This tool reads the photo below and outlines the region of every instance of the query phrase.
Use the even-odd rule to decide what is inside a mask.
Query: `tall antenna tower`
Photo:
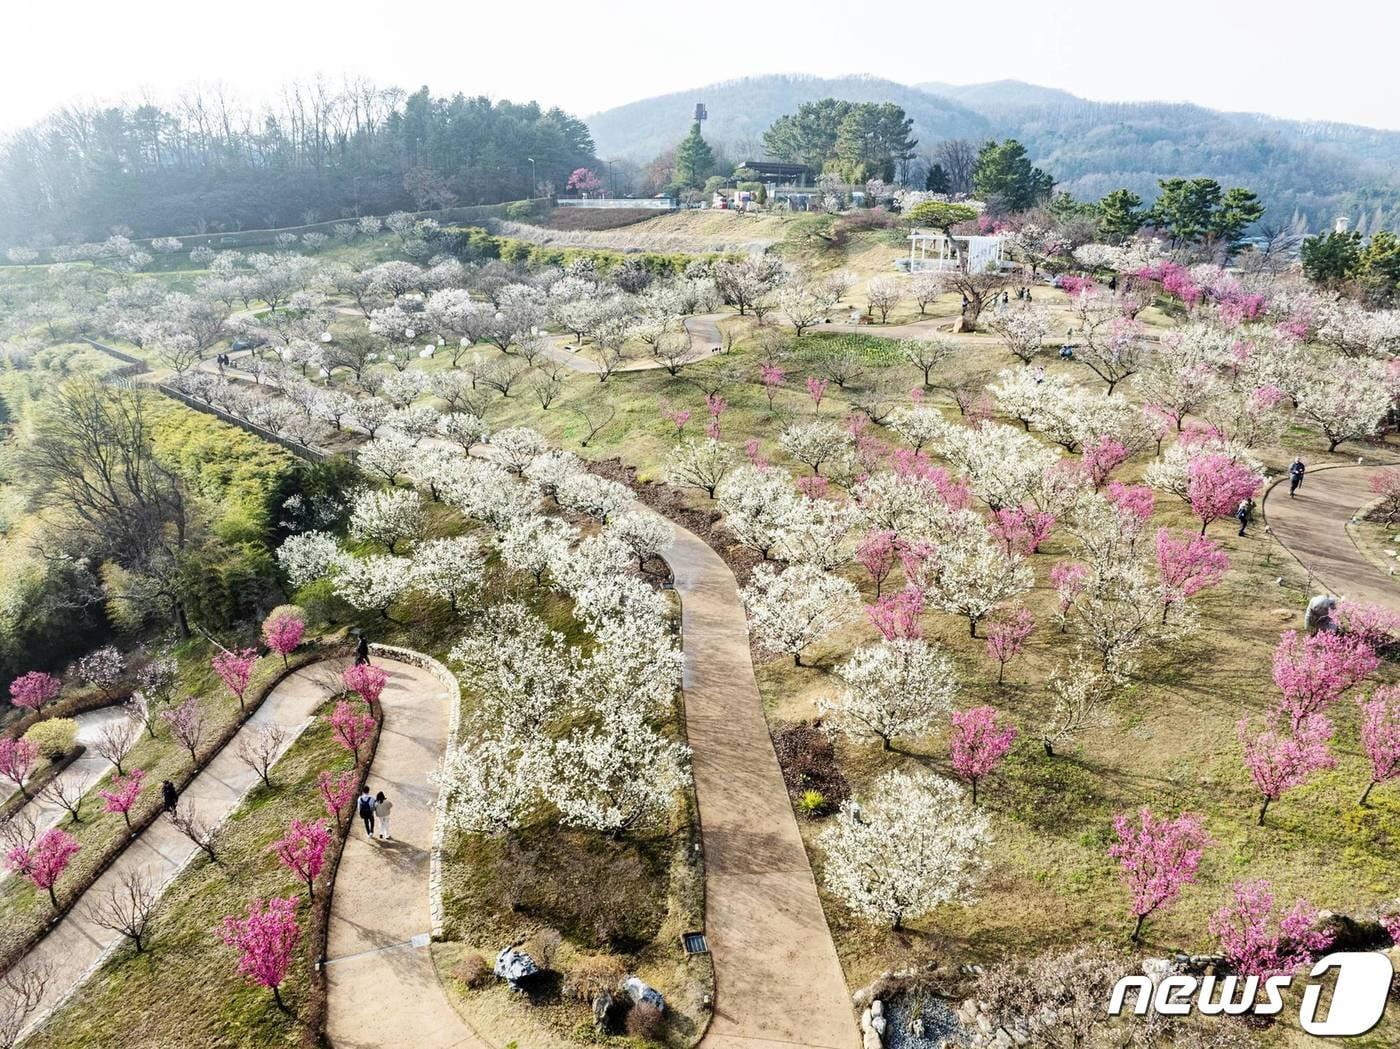
[[[703,102],[697,102],[695,106],[694,119],[697,122],[702,122],[706,120],[708,115],[706,107]]]

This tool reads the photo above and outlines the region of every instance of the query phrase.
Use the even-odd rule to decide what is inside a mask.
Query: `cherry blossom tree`
[[[1371,647],[1358,638],[1327,632],[1301,636],[1295,630],[1282,633],[1273,657],[1273,678],[1283,694],[1282,707],[1288,713],[1294,730],[1307,719],[1326,710],[1346,691],[1358,684],[1378,667],[1379,661]]]
[[[848,660],[838,667],[835,675],[842,685],[835,696],[818,699],[818,708],[842,731],[853,737],[877,737],[887,751],[895,738],[929,733],[950,708],[957,694],[957,683],[950,660],[923,639],[896,638],[857,648]]]
[[[810,565],[795,565],[778,575],[769,565],[762,564],[755,569],[749,584],[741,593],[751,630],[759,647],[773,654],[792,653],[795,666],[802,666],[801,657],[803,650],[830,631],[850,620],[858,613],[858,593],[848,581]]]
[[[118,813],[122,815],[129,832],[132,828],[129,812],[139,796],[145,776],[144,771],[135,767],[125,776],[118,775],[113,777],[109,789],[98,789],[98,796],[104,800],[104,811],[111,813]]]
[[[244,699],[250,680],[252,671],[258,657],[255,649],[247,648],[240,650],[222,650],[212,658],[212,668],[228,690],[238,699],[240,709],[244,709]]]
[[[30,671],[12,680],[9,688],[12,705],[25,710],[38,711],[42,710],[43,705],[57,697],[62,689],[59,679],[52,675],[41,671]]]
[[[602,188],[603,183],[592,170],[586,167],[579,167],[571,172],[566,182],[566,189],[576,192],[585,197],[597,191]]]
[[[658,818],[672,807],[675,792],[688,784],[687,762],[690,748],[670,741],[651,727],[625,717],[598,728],[577,729],[554,741],[549,752],[553,771],[544,784],[544,794],[559,811],[564,825],[585,827],[617,836],[646,820]]]
[[[1235,971],[1265,981],[1270,977],[1294,973],[1328,947],[1328,934],[1315,928],[1320,914],[1305,900],[1299,898],[1287,912],[1279,912],[1270,881],[1264,879],[1234,882],[1230,901],[1214,913],[1209,924],[1209,931],[1219,939],[1222,953]]]
[[[246,918],[235,915],[225,916],[216,931],[223,942],[240,953],[236,969],[255,983],[271,990],[280,1009],[287,1009],[280,995],[280,988],[290,969],[300,937],[300,929],[295,916],[297,901],[295,897],[283,898],[272,897],[266,900],[256,899],[251,902]]]
[[[1112,824],[1118,839],[1108,850],[1109,856],[1120,863],[1122,880],[1131,893],[1131,912],[1136,921],[1131,938],[1133,943],[1139,942],[1144,922],[1149,915],[1174,902],[1183,886],[1194,882],[1204,850],[1210,840],[1198,815],[1185,813],[1175,818],[1155,817],[1145,805],[1134,820],[1129,813],[1117,813]]]
[[[1316,772],[1335,766],[1335,760],[1326,746],[1333,733],[1332,724],[1322,715],[1309,716],[1291,730],[1280,724],[1279,711],[1273,711],[1266,716],[1262,730],[1253,731],[1248,718],[1242,718],[1237,724],[1237,734],[1243,747],[1243,759],[1252,779],[1263,798],[1257,821],[1263,827],[1268,806],[1289,790],[1306,783]]]
[[[348,700],[339,700],[329,718],[334,738],[343,746],[352,753],[357,764],[360,759],[360,748],[370,739],[375,723],[373,716],[367,712],[360,712]]]
[[[1400,777],[1400,686],[1387,686],[1376,689],[1369,700],[1359,701],[1362,717],[1360,736],[1362,745],[1371,764],[1371,777],[1358,803],[1364,806],[1374,785]]]
[[[470,536],[452,536],[425,540],[417,545],[412,555],[410,569],[411,589],[447,601],[454,612],[460,612],[464,601],[479,589],[484,579],[485,558],[476,539]]]
[[[0,774],[12,782],[25,798],[30,798],[26,783],[38,760],[41,748],[34,741],[23,737],[18,738],[0,737]]]
[[[324,770],[319,773],[317,783],[318,792],[329,814],[343,830],[351,811],[350,806],[357,796],[357,778],[356,771],[352,769],[333,775],[329,770]]]
[[[302,879],[307,885],[309,898],[314,898],[314,881],[323,868],[326,851],[332,839],[325,818],[312,822],[293,818],[282,838],[268,847],[268,851],[273,852],[281,864]]]
[[[1262,486],[1262,479],[1255,471],[1224,454],[1207,454],[1192,459],[1187,468],[1187,497],[1193,512],[1202,522],[1201,536],[1212,521],[1233,515],[1240,503],[1255,498]]]
[[[388,673],[381,668],[367,663],[353,665],[342,672],[342,679],[347,689],[359,694],[372,709],[378,701],[388,679]]]
[[[986,650],[989,657],[998,662],[998,686],[1003,683],[1005,666],[1023,651],[1027,640],[1034,629],[1035,622],[1033,614],[1026,607],[1018,606],[1004,616],[996,618],[989,623],[987,630]]]
[[[683,442],[676,447],[668,459],[665,468],[665,478],[670,484],[703,490],[710,498],[714,498],[717,489],[735,462],[734,451],[727,445],[714,439],[698,440],[691,439]]]
[[[961,789],[951,781],[922,772],[891,771],[877,778],[867,799],[846,801],[817,841],[824,856],[822,879],[828,891],[861,917],[899,930],[906,920],[919,918],[942,904],[967,900],[985,863],[984,854],[991,840],[987,817],[966,803]]]
[[[977,788],[979,781],[994,770],[1013,745],[1018,733],[1014,726],[1001,720],[998,712],[990,706],[981,706],[951,714],[950,754],[952,765],[957,775],[970,785],[972,805],[977,805]]]
[[[1166,622],[1171,606],[1192,596],[1204,589],[1218,584],[1228,570],[1230,562],[1224,551],[1213,541],[1202,536],[1173,539],[1166,528],[1160,528],[1156,534],[1156,559],[1161,600],[1163,608],[1162,623]]]
[[[916,639],[922,637],[922,625],[920,619],[923,608],[923,594],[916,586],[907,586],[900,591],[878,599],[875,604],[864,607],[870,621],[886,640],[905,639]]]
[[[304,636],[306,628],[304,616],[299,614],[299,609],[285,608],[276,610],[267,617],[262,625],[262,637],[268,648],[282,657],[285,669],[289,666],[288,657],[300,644]]]
[[[199,745],[203,742],[206,725],[204,712],[195,696],[189,696],[182,703],[175,707],[162,712],[161,716],[173,735],[190,754],[192,763],[197,764],[197,752]]]
[[[30,845],[17,844],[10,848],[5,857],[6,864],[10,870],[29,880],[34,887],[46,891],[50,898],[52,907],[57,911],[60,905],[55,891],[55,885],[80,849],[77,839],[62,829],[52,828],[39,835]]]

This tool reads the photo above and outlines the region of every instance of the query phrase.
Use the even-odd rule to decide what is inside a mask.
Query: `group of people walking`
[[[381,840],[391,840],[389,829],[393,802],[381,791],[372,795],[367,785],[357,800],[357,813],[363,823],[367,836],[371,838],[377,837]]]
[[[1306,470],[1305,465],[1299,455],[1291,464],[1289,468],[1289,493],[1290,499],[1296,497],[1296,493],[1303,481]],[[1240,502],[1235,513],[1236,518],[1240,525],[1238,535],[1245,536],[1247,527],[1253,520],[1255,505],[1254,500],[1248,499]]]

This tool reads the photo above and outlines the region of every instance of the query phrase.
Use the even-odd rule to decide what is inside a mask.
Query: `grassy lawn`
[[[120,947],[72,1000],[28,1044],[40,1049],[94,1046],[152,1049],[174,1046],[292,1046],[303,1044],[304,1020],[298,1015],[314,960],[314,946],[305,935],[282,995],[292,1012],[279,1011],[270,993],[251,984],[235,971],[237,953],[223,945],[214,930],[223,914],[245,913],[249,899],[300,894],[305,912],[304,886],[266,850],[292,818],[313,819],[326,815],[315,785],[319,771],[350,769],[349,754],[333,740],[325,718],[318,718],[275,766],[272,787],[259,786],[230,817],[218,840],[219,862],[211,862],[201,852],[166,890],[151,929],[149,949],[138,955],[129,944]]]

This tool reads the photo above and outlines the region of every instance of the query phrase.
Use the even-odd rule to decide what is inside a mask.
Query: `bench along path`
[[[368,781],[371,792],[383,791],[392,802],[389,841],[369,840],[357,815],[335,881],[327,954],[328,1003],[327,1036],[336,1049],[406,1046],[416,1049],[485,1049],[486,1043],[476,1036],[451,1005],[436,976],[430,952],[430,855],[438,790],[427,779],[447,750],[451,699],[438,677],[419,667],[372,655],[372,662],[390,674],[381,698],[383,726]]]
[[[52,970],[44,998],[30,1025],[34,1026],[76,989],[121,937],[86,920],[86,901],[102,899],[110,887],[118,886],[123,875],[130,870],[144,871],[154,884],[164,889],[196,851],[196,846],[164,819],[159,819],[131,842],[78,903],[18,966],[48,965]],[[323,661],[295,671],[282,680],[232,739],[189,784],[180,797],[192,803],[200,816],[216,825],[226,819],[258,781],[257,774],[237,757],[239,740],[258,734],[265,725],[279,724],[288,730],[289,742],[304,728],[327,695],[322,679],[327,663]],[[160,789],[158,784],[148,785],[146,791]]]
[[[1263,501],[1263,518],[1281,544],[1315,577],[1316,589],[1354,600],[1379,604],[1400,611],[1400,586],[1359,552],[1347,531],[1347,524],[1358,509],[1377,498],[1369,489],[1369,478],[1383,468],[1376,466],[1320,467],[1307,472],[1295,498],[1289,498],[1287,477],[1272,485]]]

